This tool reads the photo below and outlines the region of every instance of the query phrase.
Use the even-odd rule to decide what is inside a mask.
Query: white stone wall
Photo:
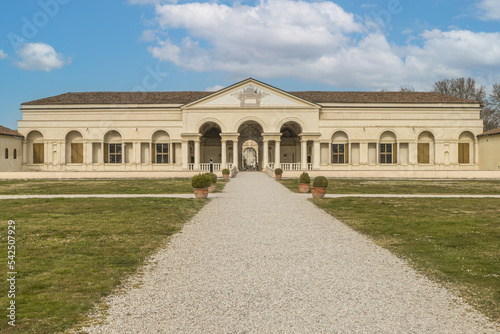
[[[22,138],[14,137],[12,136],[0,135],[0,172],[19,171],[21,170],[22,162]],[[8,152],[8,156],[6,159],[6,149]],[[14,158],[16,153],[16,158]]]

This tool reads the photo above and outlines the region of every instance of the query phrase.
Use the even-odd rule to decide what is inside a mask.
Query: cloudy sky
[[[275,0],[246,1],[104,0],[56,0],[22,1],[7,0],[0,3],[0,125],[17,128],[20,103],[72,91],[118,91],[215,90],[251,76],[285,90],[396,90],[402,85],[411,85],[418,90],[430,90],[434,82],[446,78],[473,77],[488,87],[500,80],[500,2],[496,0],[366,0],[310,1]]]

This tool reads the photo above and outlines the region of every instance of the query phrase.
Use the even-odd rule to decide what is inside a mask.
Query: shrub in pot
[[[323,198],[326,192],[326,189],[328,185],[328,179],[323,176],[319,176],[314,179],[313,184],[313,188],[312,186],[311,191],[313,198]]]
[[[194,193],[196,198],[201,198],[199,199],[207,198],[208,196],[208,189],[212,182],[212,178],[209,175],[205,174],[200,174],[193,176],[191,180],[191,183],[194,189]]]
[[[212,173],[206,173],[211,179],[211,184],[208,189],[209,189],[209,193],[211,193],[215,192],[217,180],[217,178],[216,174]]]
[[[284,171],[280,168],[276,168],[274,171],[276,179],[279,179],[277,180],[281,179],[283,172]]]
[[[223,169],[222,171],[223,179],[227,180],[229,177],[230,173],[229,169]]]
[[[308,174],[309,173],[304,172],[300,175],[299,179],[299,183],[298,186],[300,194],[301,193],[305,193],[309,192],[310,188],[310,178]]]

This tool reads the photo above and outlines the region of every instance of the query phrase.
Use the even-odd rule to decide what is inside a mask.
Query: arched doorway
[[[200,128],[199,133],[201,134],[200,143],[201,147],[200,154],[200,163],[204,164],[208,164],[212,158],[213,163],[221,163],[221,128],[217,123],[213,122],[205,122]]]
[[[301,163],[302,159],[306,159],[309,164],[311,161],[311,154],[307,153],[312,151],[312,146],[308,144],[306,154],[308,155],[305,157],[301,157],[301,141],[300,134],[302,133],[302,129],[300,125],[293,121],[289,121],[282,125],[280,129],[281,136],[280,149],[281,155],[280,160],[281,164],[284,169],[299,170],[301,169]]]
[[[238,145],[238,156],[241,157],[238,162],[239,164],[238,169],[244,172],[246,165],[250,167],[248,159],[254,159],[253,162],[252,168],[256,170],[262,170],[263,144],[263,136],[262,138],[263,128],[257,121],[245,121],[238,129],[239,136]],[[254,153],[251,153],[253,149]]]
[[[242,148],[242,154],[243,170],[248,171],[254,170],[258,170],[259,166],[258,164],[259,160],[259,153],[258,155],[259,148],[258,144],[253,140],[248,140],[243,143]]]

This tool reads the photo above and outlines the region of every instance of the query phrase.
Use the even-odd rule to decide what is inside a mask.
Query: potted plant
[[[206,173],[211,179],[211,184],[208,189],[209,193],[214,193],[216,188],[217,178],[216,174],[212,173],[208,172],[210,173]]]
[[[313,184],[313,188],[312,186],[311,191],[313,198],[323,198],[326,192],[326,189],[328,185],[328,181],[326,177],[322,176],[319,176],[314,179]]]
[[[301,193],[308,193],[310,189],[310,178],[308,174],[309,173],[304,172],[300,175],[299,180],[299,185],[298,183],[299,192]]]
[[[284,171],[280,168],[276,168],[274,171],[276,179],[279,180],[281,179],[283,172]]]
[[[206,174],[199,174],[192,177],[191,182],[194,189],[194,192],[195,198],[202,199],[206,199],[208,196],[208,189],[212,182],[212,180],[210,176]]]
[[[227,169],[223,169],[222,171],[223,179],[226,180],[229,178],[230,173],[229,169],[225,168]]]

